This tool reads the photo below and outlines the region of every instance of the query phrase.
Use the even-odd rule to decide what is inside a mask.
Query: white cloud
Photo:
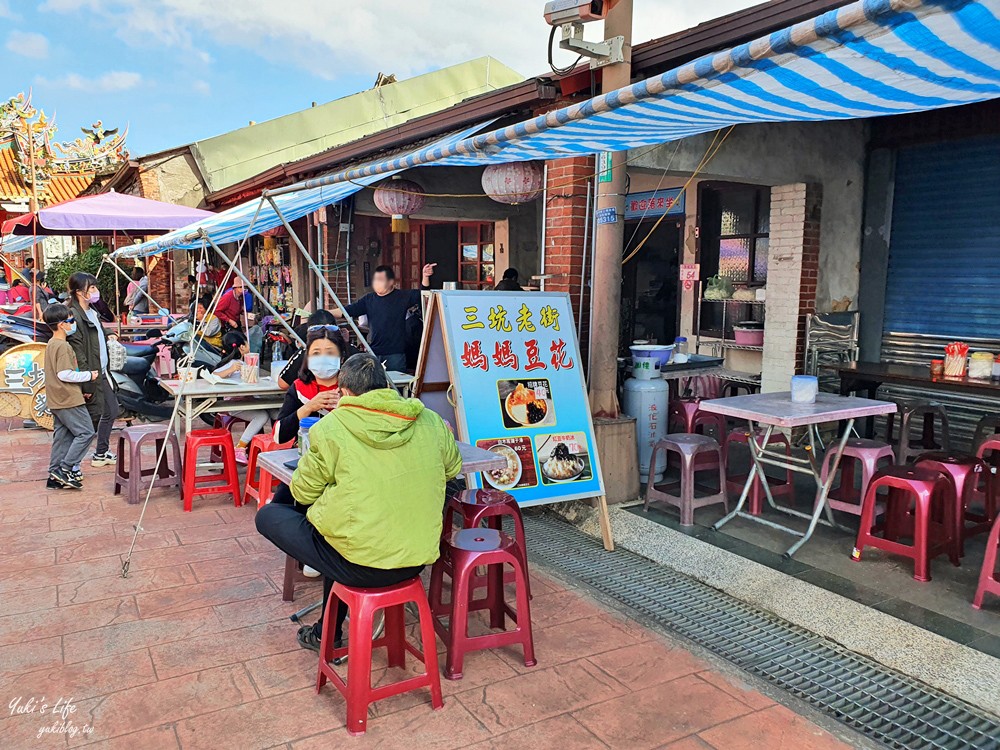
[[[542,0],[518,0],[499,4],[494,0],[368,0],[343,7],[325,0],[298,0],[292,13],[287,2],[272,0],[244,0],[240,2],[207,3],[202,0],[47,0],[42,9],[59,12],[84,11],[106,17],[119,36],[130,44],[158,44],[192,50],[221,44],[245,49],[271,61],[293,63],[322,77],[333,78],[346,71],[373,77],[376,71],[395,73],[402,77],[489,54],[528,76],[547,71],[546,47],[549,30],[542,17]],[[675,0],[642,0],[635,5],[634,42],[639,42],[673,33],[707,20],[754,4],[754,0],[703,0],[697,4]],[[600,39],[601,24],[587,24],[587,39]],[[558,51],[556,61],[563,65],[573,60],[570,54]]]
[[[12,19],[16,17],[12,11],[8,0],[0,0],[0,18],[5,18]]]
[[[191,90],[199,94],[207,96],[211,94],[211,86],[207,81],[201,80],[194,80],[191,84]]]
[[[139,73],[124,71],[110,71],[99,76],[92,78],[86,77],[76,73],[70,73],[55,79],[47,79],[40,76],[37,83],[55,88],[64,88],[94,93],[115,92],[128,90],[136,87],[143,81],[142,77]]]
[[[31,59],[45,59],[49,53],[49,44],[46,37],[38,33],[15,30],[9,33],[5,46],[8,51]]]

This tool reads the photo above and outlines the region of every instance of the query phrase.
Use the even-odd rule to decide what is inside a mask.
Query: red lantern
[[[489,165],[484,171],[482,177],[482,185],[486,194],[495,201],[507,204],[517,204],[532,201],[540,195],[543,189],[544,174],[541,164],[535,161],[526,161]]]
[[[404,233],[409,231],[409,225],[408,216],[420,210],[424,205],[425,200],[423,188],[412,181],[394,177],[391,181],[381,183],[374,191],[373,199],[376,206],[379,210],[392,217],[392,224],[391,231],[395,233]]]

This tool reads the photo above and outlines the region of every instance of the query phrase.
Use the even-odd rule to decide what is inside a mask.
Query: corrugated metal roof
[[[31,189],[21,177],[13,148],[8,144],[0,146],[0,200],[25,201],[31,196]],[[90,185],[94,178],[94,173],[53,175],[39,195],[40,202],[49,205],[63,202],[77,197]]]

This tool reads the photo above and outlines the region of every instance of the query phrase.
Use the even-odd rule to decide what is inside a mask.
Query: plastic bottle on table
[[[298,437],[298,451],[300,456],[308,452],[309,448],[309,429],[319,421],[319,417],[306,417],[300,421]]]

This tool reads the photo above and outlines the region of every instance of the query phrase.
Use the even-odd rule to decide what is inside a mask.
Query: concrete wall
[[[843,122],[760,124],[735,128],[699,177],[705,180],[721,180],[774,186],[795,183],[819,184],[823,194],[821,241],[817,306],[820,311],[830,310],[832,302],[849,298],[852,309],[856,307],[858,293],[865,151],[868,125],[862,121]],[[638,179],[632,174],[631,192],[653,189],[666,168],[667,177],[689,176],[701,160],[712,142],[712,133],[661,146],[647,153],[642,149],[630,152],[630,172],[640,169],[658,170]],[[688,217],[696,216],[697,187],[693,184],[687,199]],[[693,222],[684,237],[688,249],[688,233],[693,230]],[[664,178],[663,186],[677,185]]]

